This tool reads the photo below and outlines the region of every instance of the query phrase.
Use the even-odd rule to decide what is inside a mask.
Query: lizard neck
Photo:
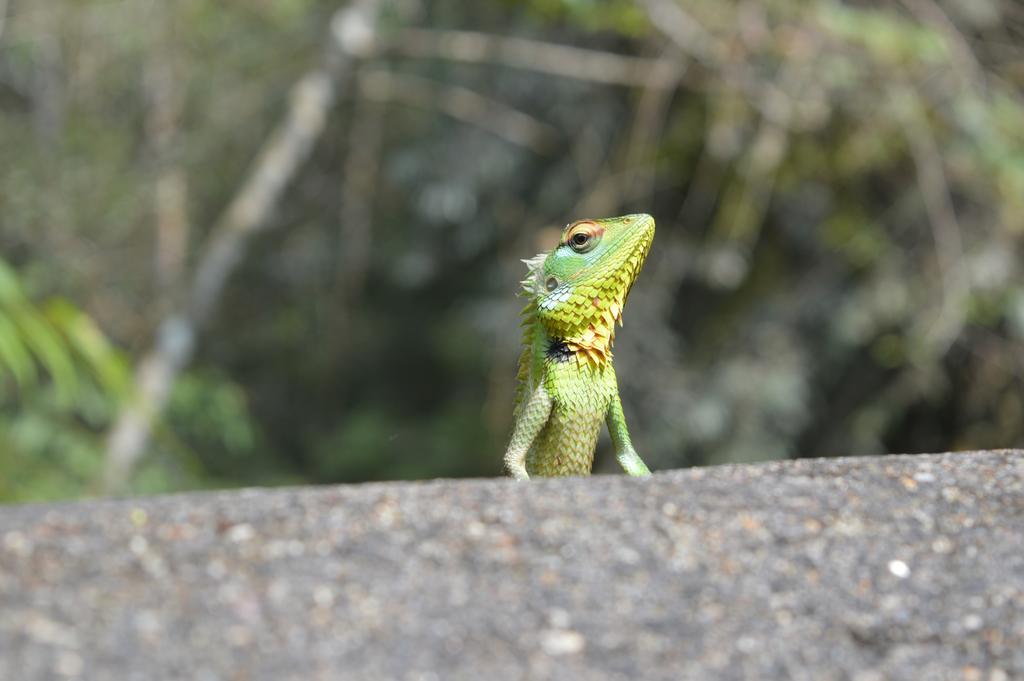
[[[606,336],[597,333],[580,338],[564,338],[552,335],[545,329],[542,323],[537,324],[534,348],[534,356],[539,360],[546,363],[560,363],[571,362],[582,368],[599,369],[610,366],[612,361],[611,342],[613,333]]]
[[[574,297],[569,303],[577,303],[564,309],[541,315],[541,325],[547,338],[560,344],[580,362],[595,368],[601,368],[611,362],[616,322],[620,324],[625,291],[616,295],[606,297],[599,295],[588,295],[584,297]]]

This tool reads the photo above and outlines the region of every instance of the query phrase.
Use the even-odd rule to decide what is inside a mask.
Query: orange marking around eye
[[[592,237],[600,236],[604,233],[605,229],[596,223],[588,220],[584,220],[572,224],[567,228],[559,245],[564,245],[568,243],[573,236],[581,232],[587,233]]]

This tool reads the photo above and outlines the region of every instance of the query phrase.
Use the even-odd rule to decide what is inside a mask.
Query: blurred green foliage
[[[65,299],[53,298],[39,305],[27,298],[16,272],[0,259],[0,472],[0,498],[16,500],[77,495],[88,488],[102,470],[103,455],[94,431],[106,423],[128,384],[124,358],[111,346],[92,320]]]
[[[554,227],[576,217],[646,211],[660,224],[650,260],[631,296],[616,354],[626,409],[638,450],[654,468],[775,458],[1021,445],[1024,430],[1021,339],[1024,334],[1024,294],[1019,263],[1024,222],[1024,13],[1010,0],[887,2],[535,0],[493,3],[401,0],[387,3],[379,29],[388,47],[358,64],[315,150],[240,266],[158,424],[132,486],[138,492],[222,486],[496,474],[510,423],[517,345],[519,261],[545,247]],[[164,318],[180,299],[210,231],[285,109],[292,85],[319,61],[337,3],[323,0],[255,0],[248,2],[121,0],[9,0],[0,28],[0,417],[0,500],[64,498],[99,493],[108,428],[131,394],[133,373]],[[556,75],[544,68],[493,55],[458,62],[403,54],[405,28],[472,30],[495,39],[511,36],[647,59],[631,87]],[[369,98],[366,83],[374,71],[419,78],[436,96],[414,98],[405,87]],[[492,102],[488,111],[453,107],[451,85],[470,90]],[[554,131],[543,144],[522,145],[501,129]],[[664,87],[651,74],[659,60],[672,82]]]

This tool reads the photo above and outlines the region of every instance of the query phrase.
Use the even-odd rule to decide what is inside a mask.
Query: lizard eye
[[[554,290],[558,285],[558,280],[554,277],[550,277],[545,281],[545,286],[546,290],[550,292]]]
[[[603,231],[599,226],[590,221],[583,221],[572,226],[563,243],[567,244],[571,249],[577,253],[586,253],[592,250],[597,244]]]

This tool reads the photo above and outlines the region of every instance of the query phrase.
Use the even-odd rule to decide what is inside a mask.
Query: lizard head
[[[550,252],[528,262],[531,267],[531,275],[524,284],[533,297],[536,313],[550,337],[564,341],[577,358],[598,367],[610,359],[615,323],[621,323],[621,316],[627,295],[641,268],[652,243],[655,229],[654,219],[645,213],[613,218],[579,220],[566,226],[556,247]]]

